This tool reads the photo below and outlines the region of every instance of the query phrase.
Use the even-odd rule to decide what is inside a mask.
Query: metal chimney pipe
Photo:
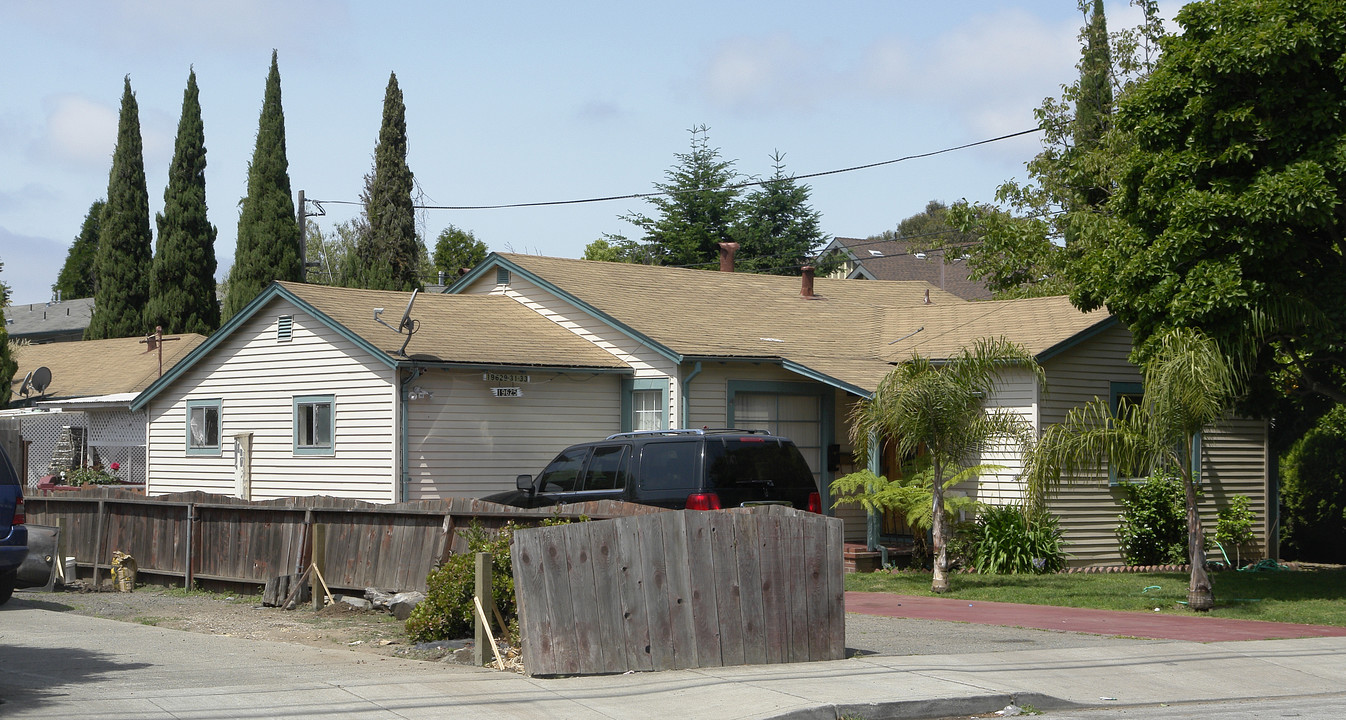
[[[733,242],[718,242],[719,250],[720,272],[734,272],[735,260],[736,253],[739,248],[739,243]]]
[[[930,290],[927,288],[924,292],[924,297],[923,304],[928,305],[932,304],[930,296]]]
[[[807,265],[802,267],[801,288],[800,296],[806,299],[815,299],[814,288],[814,267]]]

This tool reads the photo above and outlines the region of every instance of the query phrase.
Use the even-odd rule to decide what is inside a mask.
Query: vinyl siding
[[[530,383],[506,383],[522,389],[522,397],[497,399],[489,390],[495,383],[484,382],[482,372],[431,370],[414,383],[434,395],[428,399],[408,402],[409,469],[411,474],[410,500],[433,499],[454,496],[476,496],[514,489],[517,474],[537,474],[561,450],[570,445],[600,439],[620,430],[620,377],[613,374],[529,372]]]
[[[1022,502],[1024,497],[1021,475],[1023,470],[1022,445],[1011,438],[1004,438],[998,440],[980,456],[977,463],[1001,467],[982,474],[974,481],[961,484],[954,489],[964,492],[989,505],[1003,505]],[[1036,379],[1030,372],[1016,370],[1005,373],[995,385],[992,394],[985,406],[990,410],[995,409],[1012,413],[1037,430],[1039,395]]]
[[[1202,441],[1202,488],[1199,505],[1207,535],[1214,534],[1216,514],[1234,494],[1247,495],[1257,520],[1255,525],[1257,553],[1265,554],[1269,523],[1267,516],[1267,428],[1264,420],[1230,419],[1204,430]],[[1045,363],[1050,390],[1041,401],[1043,423],[1061,422],[1071,408],[1096,399],[1108,400],[1111,382],[1141,383],[1140,371],[1126,359],[1131,349],[1131,336],[1125,328],[1118,325]],[[1124,486],[1109,486],[1106,465],[1095,472],[1064,483],[1050,501],[1051,509],[1059,516],[1072,567],[1122,563],[1116,535]]]
[[[159,494],[195,490],[231,495],[235,493],[233,434],[252,432],[251,497],[258,500],[320,494],[378,502],[394,501],[397,432],[394,371],[334,331],[279,298],[260,311],[149,404],[148,452],[150,459],[148,494]],[[329,456],[295,455],[293,448],[293,397],[326,394],[334,397],[334,454]],[[185,409],[187,400],[221,399],[221,452],[219,456],[185,455]],[[293,315],[293,337],[289,342],[276,341],[277,317]]]

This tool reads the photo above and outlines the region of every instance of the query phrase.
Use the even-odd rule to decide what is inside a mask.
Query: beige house
[[[1007,376],[987,405],[1014,409],[1037,428],[1062,420],[1069,409],[1097,397],[1112,399],[1141,391],[1139,370],[1128,361],[1130,333],[1105,312],[1080,313],[1064,297],[971,302],[923,283],[790,278],[550,258],[494,253],[447,292],[507,296],[627,363],[635,373],[622,387],[622,428],[700,426],[762,428],[791,437],[805,454],[825,495],[830,480],[853,469],[846,421],[856,400],[870,394],[893,365],[916,354],[940,360],[980,338],[1003,336],[1026,347],[1046,369],[1047,392],[1026,374]],[[1267,427],[1264,421],[1232,420],[1203,433],[1201,474],[1207,480],[1202,505],[1210,520],[1231,494],[1248,495],[1259,520],[1259,544],[1275,535],[1268,505]],[[1104,472],[1098,479],[1069,486],[1055,500],[1076,566],[1118,561],[1115,531],[1122,488]],[[984,502],[1002,505],[1022,499],[1017,448],[1005,447],[981,460],[1006,467],[962,488]],[[867,525],[859,509],[842,507],[836,512],[847,519],[847,540],[863,540]],[[871,469],[886,475],[894,458],[883,458]]]

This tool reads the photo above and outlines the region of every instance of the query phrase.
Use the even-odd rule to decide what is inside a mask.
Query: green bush
[[[471,637],[474,631],[475,554],[479,552],[491,553],[493,560],[492,590],[496,604],[507,624],[517,627],[516,604],[510,545],[515,527],[511,522],[492,535],[475,523],[464,533],[468,543],[468,553],[451,556],[428,574],[426,599],[415,607],[406,621],[406,632],[414,642],[429,642],[442,639]]]
[[[969,552],[971,564],[980,573],[1011,574],[1032,574],[1056,572],[1064,568],[1065,554],[1062,548],[1061,531],[1056,517],[1045,511],[1028,514],[1019,506],[991,506],[979,516],[971,532]]]
[[[120,480],[110,472],[99,467],[82,467],[67,471],[64,475],[64,483],[71,486],[106,485],[119,484]]]
[[[1282,551],[1285,557],[1307,561],[1333,563],[1346,563],[1346,406],[1337,406],[1321,418],[1316,425],[1292,446],[1282,463]]]
[[[1242,549],[1254,539],[1253,526],[1255,518],[1249,506],[1249,500],[1246,496],[1236,495],[1231,497],[1228,506],[1218,509],[1215,538],[1226,554],[1233,552],[1236,566],[1242,566],[1241,555]]]
[[[1183,564],[1188,561],[1186,514],[1183,490],[1179,479],[1165,475],[1154,475],[1142,483],[1128,483],[1125,487],[1125,495],[1121,501],[1123,509],[1117,533],[1122,555],[1127,565]]]

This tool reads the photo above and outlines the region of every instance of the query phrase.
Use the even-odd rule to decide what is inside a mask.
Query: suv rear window
[[[17,471],[11,463],[7,454],[1,447],[0,450],[0,485],[20,485]]]
[[[744,486],[773,484],[782,487],[816,489],[813,476],[805,460],[795,445],[757,438],[741,439],[707,438],[706,445],[707,476],[710,488],[726,489]]]
[[[642,488],[657,490],[686,490],[693,491],[699,489],[698,474],[701,449],[701,442],[677,442],[652,442],[645,444],[641,452],[641,462],[640,483]]]

